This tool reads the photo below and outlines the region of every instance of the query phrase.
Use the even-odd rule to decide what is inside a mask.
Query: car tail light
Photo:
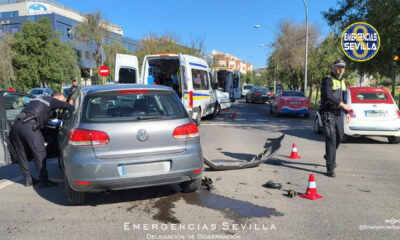
[[[176,128],[175,129],[173,133],[173,137],[178,140],[183,140],[191,138],[195,138],[199,136],[197,125],[193,123],[193,122],[188,124],[180,126]]]
[[[201,167],[200,169],[194,170],[193,173],[196,173],[194,174],[199,173],[203,170]]]
[[[191,91],[189,91],[189,108],[193,108],[193,92]]]
[[[78,181],[73,183],[75,183],[75,184],[80,185],[87,186],[85,185],[89,185],[92,183],[88,181]]]
[[[273,96],[275,94],[271,93],[268,93],[269,96]]]
[[[353,110],[351,109],[349,112],[349,113],[351,117],[352,118],[356,118],[356,116]]]
[[[253,95],[257,96],[262,94],[261,93],[256,93]]]
[[[397,112],[397,116],[400,120],[400,110],[396,110]]]
[[[73,129],[70,134],[69,139],[69,144],[74,146],[78,146],[105,145],[110,141],[109,136],[104,132],[91,130],[81,129]]]
[[[150,91],[146,90],[122,90],[118,91],[118,94],[125,94],[140,93],[147,93]]]

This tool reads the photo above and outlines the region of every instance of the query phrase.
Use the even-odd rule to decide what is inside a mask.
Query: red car
[[[311,111],[310,100],[306,97],[305,97],[304,93],[300,91],[284,90],[277,93],[275,98],[272,98],[270,104],[270,113],[276,116],[283,114],[303,114],[305,118],[310,118],[310,109]]]

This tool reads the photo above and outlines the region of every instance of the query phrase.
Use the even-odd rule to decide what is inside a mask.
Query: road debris
[[[276,189],[280,189],[282,188],[282,184],[280,183],[276,183],[270,180],[270,182],[269,180],[266,184],[262,185],[267,188]]]
[[[295,198],[293,197],[297,196],[297,192],[294,190],[287,190],[287,196],[290,198]]]
[[[223,177],[219,176],[215,179],[218,181],[222,180],[222,178]]]
[[[201,187],[208,190],[209,191],[211,191],[215,189],[215,188],[212,183],[213,183],[212,179],[205,176],[201,181]]]
[[[285,135],[284,133],[283,135],[277,138],[268,138],[264,146],[264,151],[259,154],[251,159],[250,161],[240,161],[240,163],[235,165],[231,163],[225,164],[226,165],[217,163],[215,161],[208,159],[205,155],[204,158],[204,163],[208,166],[213,170],[219,171],[222,170],[234,170],[239,169],[250,168],[258,166],[262,163],[266,162],[267,160],[271,158],[277,153],[281,146],[281,143]],[[226,162],[234,162],[229,160]]]

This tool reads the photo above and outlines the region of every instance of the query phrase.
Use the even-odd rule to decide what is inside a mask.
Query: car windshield
[[[268,93],[271,91],[269,89],[265,88],[256,88],[252,91],[259,93]]]
[[[159,119],[175,119],[189,117],[181,102],[176,94],[170,92],[162,91],[132,90],[128,90],[126,91],[102,92],[93,94],[86,97],[83,104],[82,123],[93,123],[122,122],[137,121]]]
[[[283,91],[282,96],[297,96],[304,97],[304,96],[303,92],[297,91]]]
[[[245,85],[243,88],[243,89],[248,90],[250,90],[254,88],[254,86],[252,85]]]
[[[44,91],[43,89],[33,89],[31,90],[30,90],[29,94],[36,95],[42,95]]]

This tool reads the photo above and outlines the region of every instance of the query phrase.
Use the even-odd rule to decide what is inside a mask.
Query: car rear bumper
[[[296,108],[288,106],[283,106],[280,113],[285,114],[308,114],[310,113],[310,109],[309,111],[308,107],[302,107]]]
[[[182,153],[176,154],[154,156],[131,159],[112,159],[104,160],[93,157],[89,159],[82,156],[78,155],[68,161],[64,160],[65,172],[70,185],[73,190],[81,192],[96,192],[106,190],[117,190],[144,187],[154,186],[178,183],[201,177],[203,165],[203,157],[200,146],[193,146],[188,150]],[[170,167],[168,171],[160,174],[156,173],[131,172],[127,174],[121,173],[121,166],[145,165],[159,162],[170,162]],[[78,184],[75,182],[84,182],[85,184]]]
[[[385,123],[379,124],[371,124],[369,125],[365,123],[357,122],[351,123],[350,121],[350,124],[345,124],[344,131],[345,129],[345,134],[351,136],[362,136],[360,135],[367,136],[393,136],[400,137],[400,125],[396,126],[390,126],[390,124],[383,122]]]

